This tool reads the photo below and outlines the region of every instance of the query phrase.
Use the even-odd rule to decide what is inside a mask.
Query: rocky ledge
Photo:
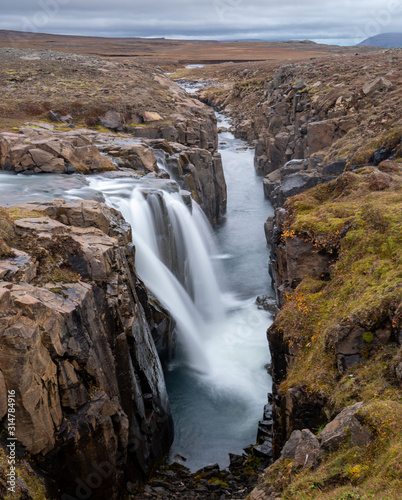
[[[270,268],[281,309],[267,333],[272,356],[274,436],[274,457],[278,459],[261,475],[259,486],[247,497],[254,500],[273,500],[277,498],[300,498],[300,494],[313,498],[364,498],[371,495],[383,498],[398,498],[401,478],[399,463],[402,446],[402,430],[400,420],[402,397],[402,323],[401,255],[402,213],[401,204],[402,166],[387,159],[377,167],[371,166],[344,173],[335,179],[288,199],[266,226],[272,249]]]
[[[194,200],[198,202],[211,223],[215,224],[226,211],[226,187],[220,154],[209,150],[186,146],[176,142],[169,142],[164,139],[136,139],[130,134],[118,134],[111,132],[79,128],[72,130],[60,130],[53,125],[40,122],[29,122],[16,132],[0,132],[0,170],[29,175],[45,173],[72,174],[106,174],[118,177],[128,175],[139,179],[144,177],[167,178],[171,176],[186,190],[192,194]]]
[[[7,418],[7,391],[15,391],[18,442],[21,457],[25,456],[33,461],[35,469],[45,478],[49,497],[80,498],[85,495],[101,499],[122,499],[138,489],[171,446],[173,428],[162,369],[155,345],[164,346],[171,341],[172,323],[168,315],[147,292],[136,274],[130,228],[117,211],[93,201],[66,202],[59,200],[45,203],[29,203],[0,211],[1,256],[0,265],[0,341],[2,354],[0,362],[0,419]],[[29,496],[29,484],[19,484],[20,489]]]
[[[217,152],[217,133],[216,120],[213,110],[196,99],[192,98],[157,67],[147,64],[127,61],[120,63],[99,57],[89,57],[45,50],[0,49],[0,81],[6,91],[0,97],[1,114],[0,123],[0,169],[27,174],[50,173],[69,174],[78,172],[88,174],[129,169],[140,175],[169,177],[158,161],[161,157],[154,154],[156,149],[165,153],[162,164],[171,166],[175,177],[201,206],[211,223],[215,224],[226,210],[226,188],[220,156]],[[22,122],[29,124],[21,127]]]

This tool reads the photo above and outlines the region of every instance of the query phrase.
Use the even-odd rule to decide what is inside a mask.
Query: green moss
[[[337,140],[329,149],[329,151],[324,161],[324,164],[339,158],[346,159],[348,168],[369,163],[373,161],[375,151],[380,147],[384,147],[390,152],[395,148],[401,147],[402,129],[400,126],[394,126],[380,133],[377,128],[371,131],[361,130],[359,126],[349,130],[345,136]]]
[[[365,332],[363,335],[363,340],[368,343],[369,343],[373,342],[374,338],[374,336],[372,332]]]
[[[14,234],[14,225],[12,219],[8,213],[4,208],[0,207],[0,259],[9,258],[14,256],[14,254],[10,247],[12,243]]]
[[[370,403],[359,410],[357,417],[363,425],[368,426],[373,436],[372,441],[363,448],[351,445],[347,443],[338,450],[325,453],[321,458],[317,467],[300,469],[294,468],[292,461],[280,459],[267,469],[259,486],[263,489],[271,486],[278,492],[277,496],[284,499],[315,499],[320,500],[365,499],[377,498],[393,500],[399,499],[402,483],[402,426],[400,416],[402,409],[402,403],[393,401],[383,400]]]
[[[211,484],[218,485],[222,487],[223,488],[227,488],[229,487],[228,483],[225,482],[220,479],[216,478],[212,478],[208,480],[208,483]]]
[[[46,213],[42,211],[34,210],[22,209],[18,207],[12,207],[7,210],[7,212],[11,220],[14,221],[25,218],[32,218],[47,217]]]
[[[16,475],[19,480],[16,487],[15,493],[7,491],[6,484],[8,478],[4,475],[8,472],[7,453],[1,444],[0,446],[0,495],[3,493],[1,497],[5,500],[13,500],[17,498],[30,498],[33,500],[45,500],[48,496],[46,489],[44,480],[37,475],[31,467],[27,459],[17,459],[15,466],[16,468]],[[29,497],[26,494],[28,491]]]
[[[330,279],[326,281],[306,276],[288,300],[275,320],[274,328],[280,331],[295,359],[279,389],[283,395],[290,387],[302,387],[310,394],[318,394],[327,401],[325,412],[333,416],[346,406],[362,400],[367,405],[357,414],[362,423],[369,426],[373,436],[372,442],[364,449],[353,447],[349,443],[339,450],[324,455],[317,469],[295,470],[280,460],[265,476],[265,484],[273,486],[281,492],[281,499],[311,498],[333,500],[343,498],[385,498],[398,499],[402,484],[402,423],[400,417],[402,406],[402,393],[395,374],[395,368],[401,361],[400,347],[395,343],[381,344],[376,333],[378,328],[393,328],[396,332],[402,325],[400,306],[402,299],[402,212],[401,171],[390,172],[391,185],[388,189],[374,192],[370,190],[370,174],[373,169],[363,169],[358,174],[346,173],[326,185],[319,186],[288,201],[289,218],[285,226],[285,243],[288,238],[301,237],[315,245],[317,251],[334,253],[336,259],[330,270]],[[361,355],[364,361],[351,367],[341,376],[338,371],[332,341],[341,327],[352,328],[363,328]]]
[[[336,369],[332,354],[327,348],[328,338],[340,323],[366,325],[368,333],[388,318],[392,319],[402,295],[402,192],[391,189],[379,192],[370,192],[368,175],[346,173],[336,180],[295,197],[286,205],[291,214],[283,234],[290,239],[296,235],[312,242],[317,249],[338,257],[331,270],[330,280],[326,282],[312,278],[305,278],[277,317],[276,325],[283,330],[285,338],[303,353],[300,360],[296,360],[284,386],[284,390],[301,380],[313,390],[331,393],[333,389],[332,377],[336,376]],[[394,175],[394,185],[399,187],[400,175]],[[402,319],[394,317],[398,325]],[[366,334],[365,342],[370,343]]]

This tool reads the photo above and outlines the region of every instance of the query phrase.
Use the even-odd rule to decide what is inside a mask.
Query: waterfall
[[[270,321],[269,313],[258,309],[255,303],[256,290],[246,287],[251,275],[260,283],[265,269],[258,268],[259,262],[264,266],[263,256],[266,249],[262,234],[258,244],[259,229],[266,217],[265,199],[255,195],[249,200],[249,192],[261,191],[261,185],[250,174],[246,194],[236,193],[236,199],[241,200],[238,208],[229,206],[233,218],[212,233],[211,227],[199,206],[171,179],[144,179],[88,177],[90,191],[102,194],[109,205],[120,211],[132,227],[136,254],[136,269],[147,287],[172,315],[176,322],[178,354],[166,375],[170,402],[175,423],[175,439],[171,451],[171,460],[177,460],[177,456],[185,456],[187,466],[194,471],[212,461],[228,466],[228,453],[242,453],[242,447],[255,441],[257,424],[269,389],[269,378],[264,366],[269,360],[265,331]],[[223,256],[215,243],[216,233],[225,240]],[[239,184],[244,183],[243,164],[235,168]],[[166,169],[165,155],[156,153],[159,167]],[[221,285],[226,275],[231,286],[227,289]],[[254,170],[250,156],[247,163],[253,175]],[[261,203],[260,211],[249,207]],[[233,281],[239,285],[233,290]]]
[[[216,327],[225,317],[224,308],[212,259],[214,248],[211,230],[205,217],[199,206],[193,200],[191,207],[185,205],[176,182],[168,181],[135,184],[125,179],[111,179],[91,178],[90,188],[102,192],[109,204],[120,211],[133,228],[133,239],[136,249],[136,268],[141,278],[148,288],[169,311],[175,320],[179,331],[179,339],[187,356],[187,362],[191,368],[206,374],[211,372],[211,366],[205,348],[205,343]]]
[[[186,192],[181,192],[177,183],[169,179],[115,177],[106,173],[94,176],[44,174],[40,176],[28,176],[1,174],[0,190],[6,203],[19,203],[32,200],[50,200],[55,198],[99,200],[120,211],[132,225],[138,273],[154,296],[169,310],[177,325],[177,356],[165,375],[175,426],[175,439],[171,451],[171,460],[181,460],[176,456],[185,456],[187,466],[194,471],[207,464],[217,462],[224,467],[229,465],[228,453],[242,453],[243,447],[255,441],[257,427],[271,382],[264,366],[270,361],[265,332],[272,319],[268,313],[257,308],[254,297],[268,292],[269,286],[266,265],[268,252],[261,228],[270,209],[261,189],[261,180],[255,177],[252,152],[244,148],[244,143],[227,132],[221,132],[221,150],[229,193],[227,217],[212,231],[201,209]],[[160,168],[167,169],[165,153],[155,151]]]

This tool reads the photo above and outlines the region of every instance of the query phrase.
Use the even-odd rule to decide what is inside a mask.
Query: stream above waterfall
[[[228,132],[220,132],[219,139],[228,190],[228,209],[224,220],[212,231],[202,211],[193,200],[191,208],[184,202],[178,184],[171,180],[131,177],[116,178],[105,174],[92,176],[43,174],[35,176],[0,173],[0,204],[7,205],[29,201],[41,201],[63,198],[67,200],[92,199],[106,203],[121,211],[133,227],[133,238],[136,248],[136,267],[145,284],[175,318],[178,332],[177,353],[166,375],[166,379],[175,427],[175,439],[169,458],[181,461],[193,471],[217,461],[222,468],[229,464],[228,453],[241,453],[243,448],[256,440],[257,428],[271,385],[265,366],[270,360],[265,331],[273,319],[266,311],[258,309],[255,303],[256,295],[269,294],[270,287],[267,269],[268,253],[262,225],[272,209],[264,197],[260,178],[256,176],[253,164],[254,151]],[[218,114],[220,127],[230,127],[227,118]]]

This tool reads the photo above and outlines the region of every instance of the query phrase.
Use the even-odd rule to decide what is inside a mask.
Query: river
[[[265,331],[273,319],[266,311],[258,309],[255,303],[257,295],[271,293],[267,270],[268,252],[264,237],[263,224],[272,209],[264,197],[260,178],[256,176],[253,164],[254,151],[227,131],[219,133],[219,141],[228,189],[228,207],[226,217],[212,232],[198,206],[193,202],[192,214],[182,201],[178,187],[171,181],[159,180],[111,179],[104,176],[58,175],[24,176],[0,173],[0,203],[4,205],[31,200],[90,198],[104,201],[120,210],[133,227],[137,270],[146,284],[176,319],[178,332],[178,353],[165,376],[175,425],[175,439],[169,458],[181,461],[193,471],[205,465],[217,462],[222,468],[229,464],[228,453],[241,453],[243,448],[256,440],[257,427],[271,387],[266,365],[270,360]],[[162,238],[171,238],[172,244],[166,245],[178,255],[169,255],[158,245]],[[228,119],[218,114],[220,127],[229,127]],[[172,229],[166,235],[161,223]]]

